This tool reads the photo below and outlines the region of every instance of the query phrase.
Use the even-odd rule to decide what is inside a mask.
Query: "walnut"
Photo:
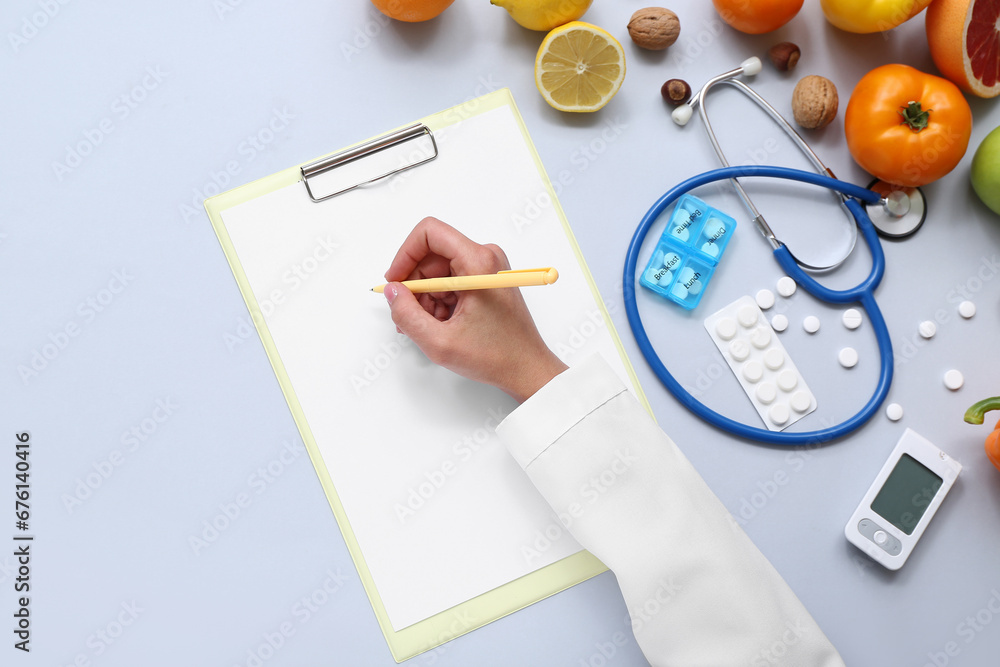
[[[836,88],[832,81],[821,76],[809,75],[800,80],[793,91],[792,102],[793,116],[797,123],[804,128],[811,129],[820,129],[829,124],[837,115],[839,101]]]
[[[664,50],[677,40],[680,30],[680,25],[677,15],[668,9],[656,7],[649,7],[636,11],[632,16],[627,26],[629,34],[636,45],[649,50]]]

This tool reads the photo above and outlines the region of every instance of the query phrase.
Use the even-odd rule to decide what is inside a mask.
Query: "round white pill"
[[[777,370],[784,364],[785,356],[781,350],[776,348],[773,348],[766,351],[763,357],[765,366],[771,370]]]
[[[703,234],[707,238],[712,241],[715,241],[725,234],[726,230],[724,223],[719,218],[710,218],[706,223]]]
[[[791,397],[790,402],[792,409],[799,413],[803,413],[807,411],[811,405],[811,399],[808,393],[802,391],[798,391]]]
[[[767,382],[763,382],[756,387],[755,392],[755,396],[760,403],[767,405],[773,402],[777,395],[777,390],[774,384]]]
[[[750,382],[758,382],[763,376],[764,369],[761,363],[755,360],[750,360],[743,366],[742,371],[743,377]]]
[[[689,294],[693,296],[699,295],[703,288],[703,284],[698,280],[692,280],[688,288]]]
[[[806,332],[812,334],[817,332],[820,328],[820,320],[815,316],[810,315],[805,318],[803,322],[803,327]]]
[[[771,406],[768,412],[769,419],[775,424],[779,426],[784,425],[790,419],[790,413],[788,405],[784,403],[778,403]]]
[[[960,389],[964,383],[964,376],[960,371],[953,369],[946,372],[944,376],[944,383],[947,388],[954,391]]]
[[[936,324],[932,321],[928,320],[920,323],[918,329],[919,335],[925,339],[931,339],[936,333],[937,329]]]
[[[770,331],[766,326],[762,326],[755,329],[751,335],[751,342],[754,347],[758,349],[764,349],[770,344],[772,336]]]
[[[657,284],[658,280],[656,275],[658,270],[654,267],[651,267],[645,272],[644,277],[646,281],[653,284]]]
[[[658,280],[657,284],[663,287],[669,287],[669,286],[673,279],[673,273],[668,270],[661,270],[663,274]]]
[[[758,321],[758,309],[748,305],[740,308],[737,313],[737,318],[740,324],[745,328],[752,327]]]
[[[771,321],[771,325],[774,330],[778,332],[782,332],[786,330],[788,325],[788,318],[783,314],[778,314],[773,317]]]
[[[680,261],[681,257],[677,254],[672,252],[667,252],[664,256],[662,263],[663,267],[669,270],[673,270],[677,265]]]
[[[719,254],[719,248],[717,244],[713,242],[705,242],[701,247],[701,251],[712,257],[717,257]]]
[[[779,374],[777,378],[777,383],[780,389],[787,392],[790,391],[796,387],[798,383],[798,378],[796,373],[789,369],[787,369]]]
[[[838,355],[839,363],[845,368],[853,368],[858,362],[859,356],[856,350],[851,347],[846,347],[841,349]]]
[[[791,278],[787,276],[784,276],[777,281],[776,289],[779,295],[786,298],[792,296],[795,292],[797,288],[796,282]]]
[[[755,299],[757,304],[762,310],[766,310],[774,306],[775,302],[775,298],[774,293],[766,289],[761,289],[756,294]]]
[[[862,324],[863,318],[861,313],[857,309],[851,308],[843,312],[842,321],[845,327],[852,330],[857,329]]]
[[[687,227],[676,226],[671,232],[671,234],[673,237],[685,242],[688,241],[690,235]]]
[[[959,304],[958,311],[961,316],[966,319],[972,318],[976,313],[976,306],[974,302],[966,300]]]
[[[732,339],[735,335],[737,331],[737,324],[735,320],[729,317],[724,317],[717,322],[715,328],[716,334],[722,339],[727,341]]]
[[[737,361],[744,361],[749,357],[750,351],[750,346],[745,340],[737,339],[730,342],[729,349],[730,355]]]
[[[904,412],[903,407],[897,403],[893,403],[888,405],[886,409],[886,415],[890,420],[894,422],[899,421],[902,417]]]
[[[677,281],[671,289],[671,293],[676,297],[683,300],[688,298],[688,290],[681,281]]]

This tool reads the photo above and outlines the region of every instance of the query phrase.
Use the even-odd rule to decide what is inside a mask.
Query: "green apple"
[[[983,203],[1000,216],[1000,126],[987,135],[979,146],[973,158],[971,169],[971,180],[973,188]]]

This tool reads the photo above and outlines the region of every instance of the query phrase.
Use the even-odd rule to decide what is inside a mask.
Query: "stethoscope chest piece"
[[[909,236],[917,231],[926,219],[927,207],[925,195],[919,187],[906,187],[889,184],[876,179],[867,188],[883,196],[882,203],[866,204],[866,210],[878,234],[884,238],[897,239]]]

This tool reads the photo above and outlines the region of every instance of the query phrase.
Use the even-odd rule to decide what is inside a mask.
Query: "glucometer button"
[[[874,533],[873,537],[873,541],[877,544],[881,546],[885,544],[888,540],[888,534],[881,530],[879,530]]]

